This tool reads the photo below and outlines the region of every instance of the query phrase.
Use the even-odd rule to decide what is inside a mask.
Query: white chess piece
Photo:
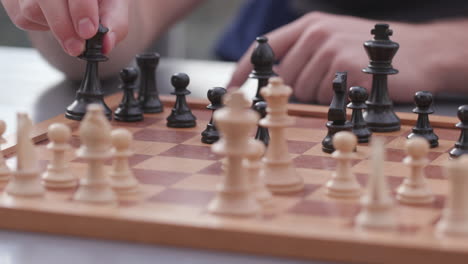
[[[270,141],[264,159],[265,167],[264,171],[266,184],[269,189],[274,193],[288,193],[301,191],[304,187],[303,179],[297,174],[289,155],[285,132],[285,128],[293,124],[293,120],[288,116],[287,109],[288,100],[292,92],[292,88],[284,84],[282,79],[278,77],[274,77],[269,79],[269,85],[261,90],[261,94],[265,99],[268,105],[267,110],[267,115],[264,119],[260,120],[260,125],[269,129]]]
[[[45,191],[41,183],[41,180],[36,150],[34,144],[31,139],[32,129],[32,122],[26,113],[17,113],[17,120],[18,125],[17,134],[17,160],[16,169],[13,174],[12,178],[6,187],[6,193],[13,196],[39,196],[43,195]]]
[[[248,147],[249,139],[251,133],[255,127],[259,118],[258,114],[248,107],[250,104],[241,91],[238,90],[225,96],[226,107],[218,110],[214,113],[213,117],[217,127],[222,135],[219,141],[212,146],[212,152],[226,156],[225,170],[222,181],[218,187],[218,191],[216,197],[212,200],[208,206],[208,211],[216,214],[240,216],[247,216],[256,214],[261,208],[251,189],[248,175],[243,163],[245,157],[249,151]]]
[[[361,187],[357,181],[356,178],[351,171],[351,160],[356,157],[354,151],[357,144],[357,138],[352,132],[342,131],[335,134],[333,138],[333,147],[336,149],[331,156],[337,160],[337,169],[332,175],[332,179],[329,180],[326,185],[327,189],[327,194],[332,197],[341,198],[352,198],[359,197],[361,193]]]
[[[361,202],[362,210],[355,218],[356,227],[362,229],[392,229],[396,228],[397,224],[394,208],[394,203],[390,195],[383,171],[384,157],[384,146],[382,138],[373,138],[372,143],[372,170],[368,180],[367,188],[367,193],[362,197]]]
[[[59,189],[76,187],[78,183],[77,177],[71,173],[71,171],[68,166],[68,163],[65,159],[65,155],[71,148],[68,142],[71,137],[71,130],[67,125],[60,123],[54,123],[48,127],[48,137],[50,142],[47,147],[52,153],[52,159],[45,172],[42,176],[44,184],[47,188]]]
[[[138,191],[138,181],[134,176],[129,166],[128,160],[133,154],[130,148],[130,144],[132,140],[132,134],[128,130],[124,129],[117,129],[112,131],[111,135],[112,141],[114,148],[114,159],[113,166],[111,174],[111,184],[114,190],[118,193],[133,193]]]
[[[77,151],[77,156],[85,160],[88,164],[88,170],[86,176],[80,180],[80,185],[73,197],[73,200],[91,203],[106,204],[112,204],[117,201],[117,197],[111,186],[109,177],[105,170],[104,161],[112,156],[111,145],[111,126],[104,113],[102,106],[95,104],[89,104],[87,110],[86,114],[80,125],[79,131],[82,144]]]
[[[441,220],[436,224],[436,234],[440,236],[468,236],[468,173],[467,175],[468,167],[468,156],[463,155],[456,160],[449,161],[446,167],[447,174],[449,182],[449,192],[448,192],[446,205],[443,211]]]
[[[11,171],[6,164],[3,154],[1,151],[1,147],[0,149],[0,186],[4,186],[9,180],[11,176]],[[6,128],[6,123],[2,120],[0,120],[0,145],[6,143],[6,141],[3,137],[4,132],[5,134]]]
[[[415,137],[407,141],[405,146],[408,156],[402,161],[411,168],[410,174],[397,189],[397,200],[403,203],[412,204],[427,204],[434,201],[434,196],[426,181],[424,173],[424,168],[429,162],[426,156],[429,151],[429,144],[426,139],[419,137]]]
[[[266,186],[264,180],[262,171],[263,167],[263,164],[261,160],[263,155],[265,151],[265,147],[262,142],[251,138],[249,144],[249,151],[246,157],[245,166],[248,172],[250,179],[250,183],[252,187],[255,196],[260,203],[265,204],[271,201],[272,195]]]

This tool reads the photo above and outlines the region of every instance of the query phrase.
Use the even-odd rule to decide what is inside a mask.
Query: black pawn
[[[351,121],[353,127],[352,131],[358,139],[358,143],[365,143],[369,142],[370,136],[371,138],[372,133],[369,129],[363,117],[363,110],[367,108],[365,101],[367,100],[368,96],[367,90],[365,88],[357,86],[349,88],[349,98],[351,102],[346,106],[352,110]]]
[[[458,108],[458,112],[457,113],[458,117],[461,122],[457,123],[456,126],[457,128],[461,129],[461,133],[459,138],[454,147],[449,153],[451,158],[456,158],[464,154],[468,154],[468,105],[463,105]]]
[[[219,87],[215,87],[207,91],[207,97],[210,102],[206,109],[212,110],[212,114],[217,110],[223,107],[222,98],[227,92],[225,88]],[[212,116],[205,130],[200,134],[202,135],[201,142],[208,144],[212,144],[219,140],[219,132],[216,127],[213,121],[213,117]]]
[[[387,75],[397,74],[398,70],[394,69],[391,63],[394,56],[399,48],[399,44],[388,39],[393,33],[388,24],[376,24],[374,29],[370,32],[375,36],[373,40],[365,41],[364,46],[365,50],[370,60],[368,67],[363,69],[364,73],[372,74],[373,81],[369,99],[366,103],[368,108],[364,114],[364,118],[369,128],[375,132],[388,132],[400,130],[400,120],[393,110],[393,103],[390,98],[388,91]]]
[[[250,74],[249,77],[257,80],[257,89],[255,97],[253,98],[253,102],[252,106],[259,102],[264,100],[260,92],[262,88],[268,85],[269,78],[278,75],[273,71],[273,67],[275,60],[275,55],[271,47],[268,43],[268,38],[264,36],[256,37],[257,45],[253,51],[251,57],[251,62],[253,66],[253,70]]]
[[[268,128],[260,126],[258,126],[257,131],[255,137],[255,139],[262,141],[265,145],[266,146],[268,146],[270,138]],[[254,110],[258,112],[260,115],[261,119],[265,118],[267,114],[267,103],[264,101],[258,101],[254,106]]]
[[[158,91],[157,87],[156,76],[156,69],[159,63],[160,57],[159,53],[150,52],[152,53],[146,53],[140,54],[136,56],[136,60],[141,74],[140,81],[138,99],[140,103],[142,109],[144,113],[158,113],[163,112],[163,105],[160,100]]]
[[[433,97],[431,93],[426,91],[420,91],[415,93],[414,100],[417,107],[413,109],[413,113],[419,114],[418,115],[416,126],[412,129],[412,133],[409,134],[407,138],[409,139],[417,136],[424,137],[429,143],[431,148],[434,148],[438,146],[438,136],[434,132],[429,120],[429,114],[432,114],[434,112],[432,108]]]
[[[120,87],[123,91],[123,95],[122,100],[117,109],[115,110],[114,115],[115,120],[126,122],[134,122],[143,120],[143,113],[139,103],[134,96],[135,82],[138,76],[138,73],[136,69],[132,67],[122,69],[120,73],[120,78],[122,82],[121,87]]]
[[[102,54],[103,41],[104,37],[108,30],[108,29],[100,24],[98,30],[95,36],[87,40],[85,50],[79,57],[81,59],[86,61],[86,68],[84,77],[78,90],[75,99],[73,103],[67,107],[65,115],[66,118],[80,121],[86,113],[87,107],[90,104],[98,104],[102,106],[108,119],[111,120],[112,116],[112,112],[108,106],[104,103],[104,94],[102,90],[99,75],[99,69],[98,71],[99,62],[107,61],[109,59]]]
[[[188,75],[184,73],[176,73],[171,78],[171,83],[176,90],[170,94],[176,95],[176,101],[171,113],[167,118],[167,126],[175,128],[188,128],[196,126],[196,117],[192,113],[186,101],[186,95],[192,93],[186,88],[189,84],[190,80]]]
[[[347,98],[346,94],[347,76],[347,72],[337,72],[333,81],[334,96],[330,105],[328,113],[328,121],[326,125],[328,132],[326,136],[322,142],[322,150],[327,153],[331,153],[335,150],[332,142],[334,134],[341,131],[352,131],[352,124],[346,120],[346,102]]]

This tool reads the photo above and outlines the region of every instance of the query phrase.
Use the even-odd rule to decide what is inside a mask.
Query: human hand
[[[280,63],[275,70],[294,91],[294,95],[300,102],[313,102],[323,104],[329,104],[333,95],[332,82],[336,71],[348,71],[348,86],[363,86],[370,92],[373,77],[360,71],[370,63],[362,44],[373,37],[369,32],[378,21],[369,20],[347,16],[334,15],[316,12],[312,12],[289,24],[266,35]],[[416,25],[392,22],[389,27],[395,31],[391,39],[400,43],[400,49],[393,61],[393,66],[401,71],[398,75],[389,77],[389,89],[391,98],[398,102],[409,102],[413,100],[414,93],[419,90],[424,90],[434,92],[440,87],[441,81],[437,66],[437,52],[447,47],[437,47],[440,35],[443,30],[431,29],[431,25]],[[242,86],[252,68],[250,58],[253,48],[253,44],[239,62],[237,67],[228,86]]]
[[[24,30],[33,31],[46,31],[50,30],[66,52],[72,56],[78,56],[84,51],[85,45],[85,40],[92,37],[96,34],[100,21],[109,30],[104,39],[103,48],[103,52],[107,54],[121,41],[125,38],[128,32],[128,20],[129,0],[1,0],[10,18],[16,26]]]

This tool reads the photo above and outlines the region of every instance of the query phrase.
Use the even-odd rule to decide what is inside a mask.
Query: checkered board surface
[[[112,122],[113,128],[123,127],[131,131],[134,138],[132,148],[135,154],[130,160],[131,169],[141,184],[138,195],[122,197],[117,207],[95,206],[70,201],[74,190],[62,191],[47,191],[44,198],[26,199],[11,198],[3,193],[0,200],[0,227],[4,228],[160,244],[235,251],[314,259],[377,263],[421,261],[425,263],[465,263],[468,258],[468,239],[436,238],[433,233],[435,225],[440,218],[447,191],[447,181],[444,177],[443,166],[449,157],[447,153],[458,136],[458,129],[434,128],[440,139],[440,147],[431,150],[429,155],[430,163],[425,170],[430,185],[436,196],[435,202],[428,206],[407,206],[395,202],[400,227],[394,232],[370,231],[358,231],[353,228],[353,219],[360,209],[358,200],[340,200],[326,197],[324,185],[335,168],[336,161],[321,151],[321,141],[326,133],[325,118],[293,116],[296,125],[287,129],[289,152],[298,173],[305,179],[305,190],[297,194],[274,196],[272,203],[264,208],[262,214],[249,218],[223,217],[209,214],[205,208],[215,194],[216,186],[221,180],[221,157],[211,153],[210,146],[200,142],[200,136],[211,116],[210,112],[201,108],[192,110],[198,119],[197,127],[188,129],[167,128],[165,119],[170,108],[166,107],[165,113],[145,116],[144,122],[134,123]],[[405,155],[403,147],[406,135],[410,132],[410,126],[403,126],[400,132],[381,134],[386,140],[386,152],[385,171],[390,186],[394,191],[410,170],[401,162]],[[361,184],[365,186],[370,166],[369,145],[358,145],[358,158],[353,161],[352,169]],[[70,169],[79,177],[85,174],[86,164],[69,152]],[[46,149],[47,139],[37,142],[41,169],[45,168],[52,154]],[[71,125],[73,132],[71,143],[75,149],[79,147],[78,122],[57,118]],[[14,155],[9,155],[7,161],[10,165],[14,163]],[[110,160],[105,167],[111,169]]]

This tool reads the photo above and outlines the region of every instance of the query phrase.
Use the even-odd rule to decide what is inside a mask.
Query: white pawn
[[[352,132],[342,131],[335,134],[333,138],[333,147],[336,149],[331,156],[337,160],[337,169],[332,175],[332,179],[329,180],[326,185],[327,189],[327,194],[332,197],[341,198],[352,198],[359,197],[361,193],[361,187],[351,171],[351,162],[355,155],[354,150],[357,144],[357,138]]]
[[[11,171],[6,164],[3,154],[1,151],[1,146],[0,149],[0,186],[2,186],[6,184],[9,180],[11,175]],[[2,120],[0,120],[0,145],[6,143],[6,141],[3,137],[3,135],[6,130],[6,123]]]
[[[80,180],[80,185],[74,195],[73,199],[77,201],[100,204],[113,204],[117,202],[117,197],[111,186],[109,177],[105,170],[104,161],[112,156],[111,145],[111,126],[104,113],[102,106],[95,104],[88,105],[86,114],[80,125],[79,131],[82,144],[77,151],[77,156],[85,160],[88,165],[88,170],[86,176]]]
[[[138,181],[137,181],[129,167],[128,160],[133,154],[130,148],[130,144],[132,140],[132,135],[128,130],[124,129],[117,129],[112,131],[111,135],[112,139],[112,143],[114,147],[114,159],[113,166],[111,174],[111,184],[114,190],[118,193],[133,193],[138,191]]]
[[[269,189],[274,193],[289,193],[302,191],[304,187],[304,180],[297,174],[288,151],[285,129],[293,124],[293,120],[288,116],[287,107],[289,98],[292,93],[291,87],[285,85],[282,79],[278,77],[274,77],[269,79],[269,85],[265,87],[261,90],[261,94],[266,100],[268,105],[267,110],[267,116],[259,121],[259,125],[269,128],[270,140],[264,159],[265,167],[264,171],[266,184]]]
[[[394,208],[394,204],[389,192],[383,171],[384,157],[384,146],[382,138],[374,138],[372,142],[372,170],[368,180],[367,188],[367,193],[362,197],[361,201],[362,211],[357,215],[355,220],[357,229],[392,229],[396,228],[397,224]]]
[[[440,236],[468,236],[468,173],[467,175],[468,167],[468,156],[464,155],[455,160],[449,161],[446,168],[449,184],[449,191],[445,208],[443,211],[441,219],[436,226],[436,234]]]
[[[249,150],[250,150],[246,156],[247,158],[245,161],[245,166],[248,172],[250,178],[250,182],[255,196],[260,203],[265,204],[271,201],[272,195],[270,191],[266,187],[264,180],[264,176],[262,170],[263,164],[261,160],[263,155],[265,151],[265,147],[262,142],[251,138],[249,144]]]
[[[424,168],[429,162],[426,156],[429,151],[429,144],[426,139],[419,137],[415,137],[407,141],[405,146],[408,156],[402,161],[411,168],[410,174],[397,189],[397,195],[396,197],[400,202],[410,204],[427,204],[434,201],[434,196],[427,183],[424,174]]]
[[[224,165],[224,173],[222,181],[219,185],[217,195],[208,205],[208,211],[215,214],[239,216],[246,216],[255,215],[261,208],[252,190],[247,172],[243,164],[244,159],[249,151],[248,147],[250,135],[255,127],[259,118],[258,113],[249,108],[250,102],[245,97],[241,91],[239,90],[225,96],[226,106],[216,111],[213,116],[216,125],[222,136],[219,141],[212,145],[212,152],[226,156],[226,162]]]
[[[45,191],[41,183],[41,180],[36,150],[34,144],[31,139],[32,129],[32,122],[26,113],[17,113],[17,122],[18,126],[17,131],[17,156],[16,169],[13,174],[12,178],[7,185],[5,189],[7,194],[14,196],[27,196],[25,197],[39,196],[43,195]]]
[[[48,137],[50,142],[47,147],[53,154],[52,160],[48,166],[46,171],[42,176],[44,184],[47,188],[61,189],[66,188],[71,188],[77,186],[78,182],[77,177],[72,174],[65,159],[66,151],[72,149],[68,143],[71,137],[71,130],[67,125],[60,123],[54,123],[48,127]]]

